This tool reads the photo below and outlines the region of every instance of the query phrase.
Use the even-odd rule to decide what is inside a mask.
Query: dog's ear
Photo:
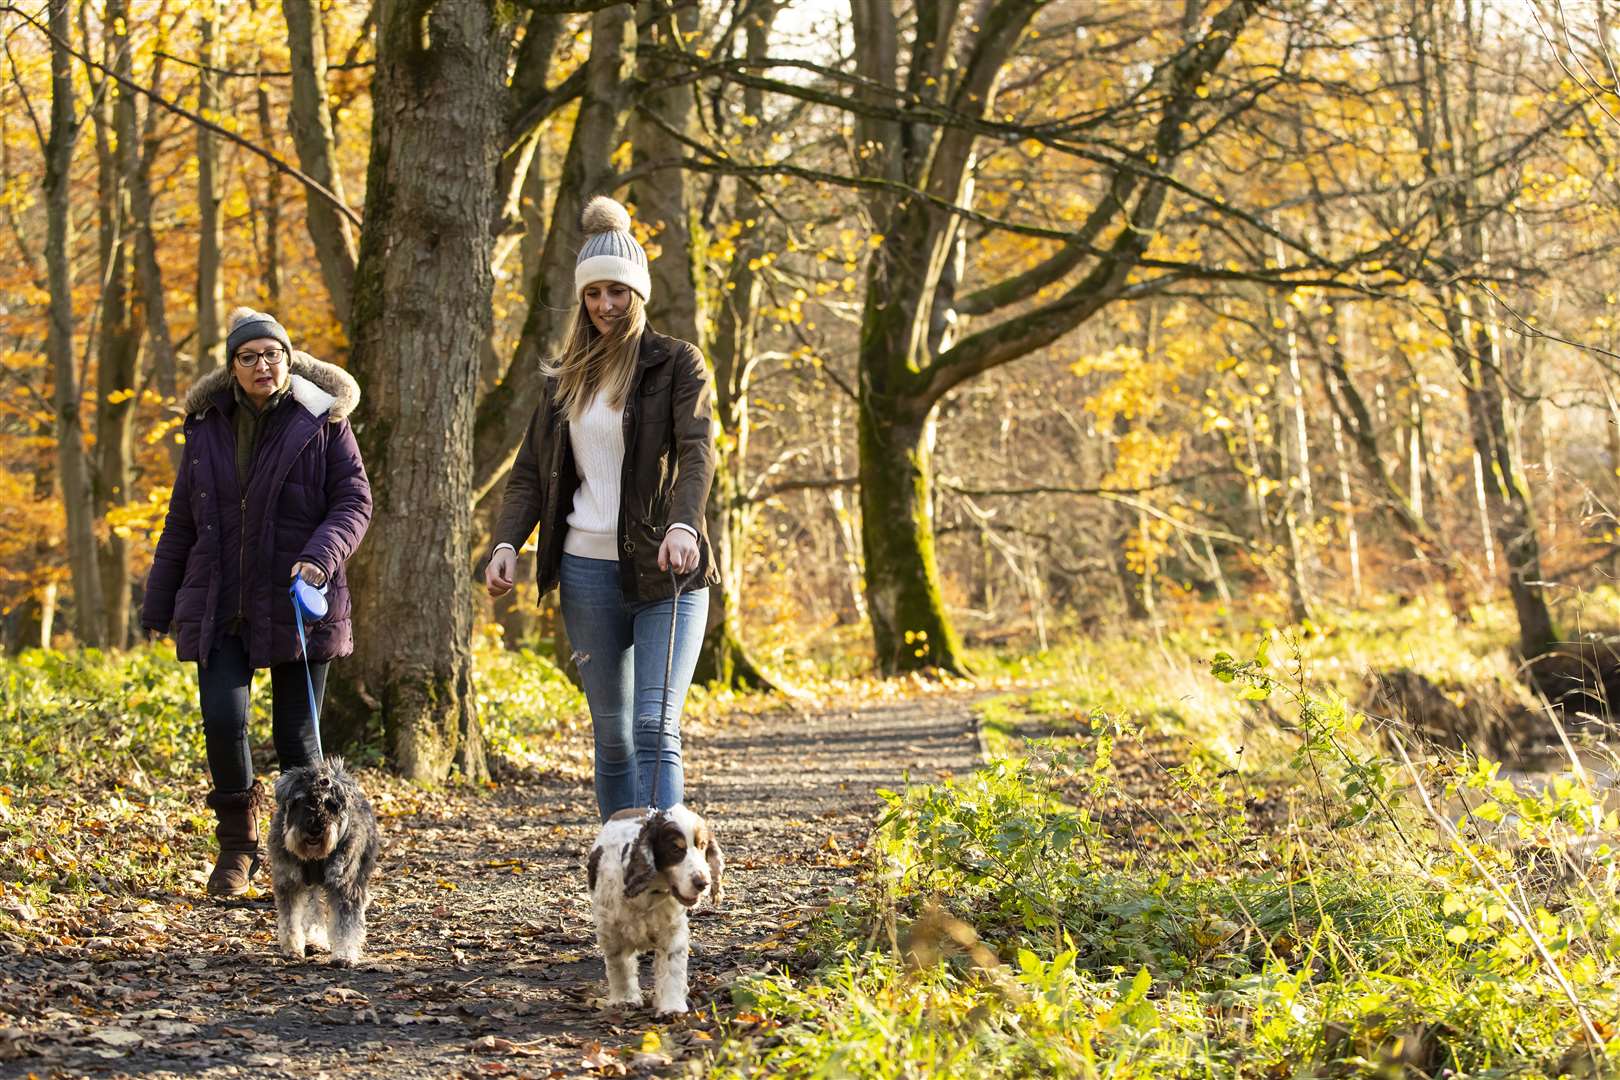
[[[710,872],[710,893],[712,906],[717,909],[724,903],[723,877],[725,865],[723,852],[706,820],[702,820],[697,831],[702,841],[704,856]]]
[[[627,898],[637,897],[651,886],[657,874],[650,846],[652,835],[659,820],[658,816],[653,816],[643,825],[634,842],[630,845],[624,873],[624,893]]]
[[[604,849],[599,845],[591,850],[587,864],[588,888],[593,894],[597,882],[599,866]]]

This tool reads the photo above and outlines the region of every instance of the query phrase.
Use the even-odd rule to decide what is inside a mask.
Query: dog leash
[[[650,816],[658,813],[657,800],[662,761],[662,753],[667,727],[666,719],[678,619],[678,602],[681,592],[679,580],[672,564],[669,572],[672,588],[671,621],[658,726],[658,740],[655,750],[654,769],[648,811]]]
[[[319,707],[316,698],[307,650],[307,640],[304,622],[306,612],[312,621],[324,617],[328,609],[324,591],[306,583],[300,575],[295,575],[289,590],[294,610],[298,636],[306,673],[306,686],[309,700],[312,732],[315,744],[317,762],[324,760],[319,728]]]

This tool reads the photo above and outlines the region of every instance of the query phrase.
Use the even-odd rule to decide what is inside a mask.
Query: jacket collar
[[[638,349],[638,367],[645,369],[653,367],[667,360],[671,354],[671,339],[648,328],[643,331]]]
[[[293,399],[314,417],[336,422],[348,417],[360,400],[360,389],[355,379],[340,367],[316,359],[300,350],[292,355],[289,390]],[[223,410],[232,400],[233,374],[228,366],[222,366],[195,382],[185,397],[185,409],[188,415],[201,414],[212,408]]]

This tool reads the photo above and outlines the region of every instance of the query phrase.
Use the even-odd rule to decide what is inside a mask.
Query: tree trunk
[[[380,103],[373,125],[364,228],[353,296],[353,367],[365,394],[357,428],[376,496],[371,536],[355,560],[356,679],[346,695],[379,718],[392,761],[407,778],[441,782],[456,764],[467,781],[488,776],[474,702],[470,642],[473,607],[466,558],[474,543],[472,474],[473,422],[481,354],[492,325],[491,223],[496,210],[496,170],[502,146],[505,72],[511,29],[494,0],[445,0],[411,3],[385,1],[379,5],[374,99]]]
[[[1557,638],[1545,597],[1534,508],[1509,437],[1502,370],[1492,362],[1489,333],[1472,312],[1470,295],[1457,283],[1487,266],[1485,216],[1478,181],[1487,152],[1483,145],[1478,64],[1461,64],[1462,86],[1453,87],[1450,65],[1478,48],[1485,16],[1470,0],[1465,0],[1461,9],[1429,2],[1413,25],[1424,125],[1417,141],[1433,183],[1427,185],[1445,242],[1445,275],[1430,287],[1443,308],[1453,361],[1463,387],[1471,440],[1478,459],[1476,476],[1492,535],[1501,546],[1508,573],[1508,587],[1519,621],[1520,651],[1527,661],[1548,653]]]
[[[1113,524],[1111,542],[1106,545],[1106,556],[1113,571],[1113,576],[1126,617],[1134,621],[1147,621],[1152,615],[1147,603],[1151,598],[1151,592],[1144,589],[1141,577],[1132,569],[1126,556],[1130,541],[1137,528],[1135,517],[1116,504],[1112,504],[1108,512],[1110,520]]]
[[[223,240],[221,207],[222,191],[219,149],[216,136],[203,126],[196,127],[198,180],[198,259],[195,301],[196,313],[195,369],[199,373],[208,371],[221,361],[217,351],[222,344],[221,322],[223,303],[221,268]],[[208,68],[220,66],[222,52],[219,34],[219,0],[204,0],[199,17],[199,59],[203,67],[199,70],[198,110],[205,117],[219,111],[219,76]],[[265,170],[272,175],[280,175],[275,169]]]
[[[1350,600],[1359,604],[1362,597],[1362,579],[1359,534],[1353,498],[1353,492],[1345,447],[1341,419],[1336,411],[1330,415],[1335,459],[1350,573]]]
[[[269,312],[279,312],[283,281],[283,264],[280,239],[281,227],[282,187],[280,170],[266,170],[263,213],[264,245],[262,269],[262,281]],[[268,91],[261,84],[256,93],[261,138],[267,147],[274,145],[274,125]]]
[[[648,241],[659,249],[649,266],[653,288],[648,307],[649,322],[658,330],[694,344],[707,353],[701,265],[694,237],[696,230],[690,178],[683,169],[665,167],[636,182],[631,194],[639,224],[652,231]],[[628,127],[633,147],[632,168],[644,168],[654,163],[677,163],[688,149],[676,134],[690,135],[693,117],[692,88],[683,81],[669,88],[641,93]],[[699,11],[696,5],[685,5],[670,11],[652,0],[641,0],[637,17],[646,28],[645,39],[638,39],[637,77],[648,83],[657,83],[684,69],[659,57],[657,49],[682,49],[685,36],[696,31]]]
[[[1415,557],[1438,573],[1451,611],[1457,618],[1466,621],[1470,613],[1461,566],[1423,514],[1422,485],[1405,491],[1387,466],[1379,442],[1380,425],[1387,422],[1381,383],[1377,388],[1376,407],[1381,420],[1377,421],[1347,370],[1347,350],[1343,345],[1326,346],[1313,342],[1322,361],[1324,390],[1335,417],[1342,425],[1365,475],[1371,482],[1374,495],[1412,547]],[[1422,445],[1421,423],[1411,437]],[[1350,335],[1347,323],[1345,337]]]
[[[746,496],[748,486],[747,459],[751,434],[751,389],[762,284],[755,260],[765,253],[764,222],[766,215],[752,186],[739,182],[729,218],[742,224],[725,287],[717,291],[714,340],[709,352],[715,380],[715,409],[719,426],[715,476],[708,508],[709,535],[722,580],[710,605],[710,621],[698,667],[698,677],[734,688],[777,689],[743,644],[740,597],[745,583],[746,554],[756,513]],[[769,35],[779,5],[773,2],[758,5],[746,15],[744,54],[751,63],[761,60],[768,54]],[[757,86],[747,86],[742,92],[744,114],[757,117],[763,113],[763,93]],[[665,135],[664,142],[653,142],[648,151],[678,156],[682,149]],[[690,122],[690,111],[681,112],[682,122]]]
[[[934,543],[932,496],[933,410],[881,392],[870,373],[860,384],[859,434],[860,446],[859,480],[866,591],[877,665],[885,674],[931,667],[962,675],[968,674],[957,633],[946,615]]]
[[[155,152],[154,138],[139,139],[136,127],[136,94],[120,84],[117,110],[119,163],[128,195],[129,220],[125,230],[133,234],[135,280],[141,304],[158,392],[166,402],[176,399],[178,382],[178,360],[169,326],[162,273],[157,257],[153,225],[154,210],[150,179],[150,164]],[[169,439],[171,462],[178,464],[183,446]],[[125,388],[138,395],[139,388],[132,380]],[[130,400],[132,437],[134,400]]]
[[[550,228],[538,267],[530,273],[526,289],[527,311],[516,349],[499,385],[484,395],[477,408],[473,497],[481,499],[504,477],[520,446],[542,388],[540,366],[544,358],[558,355],[578,302],[573,289],[580,213],[589,197],[606,191],[616,173],[610,157],[619,143],[630,100],[637,29],[632,6],[627,3],[602,8],[591,16],[591,50],[586,62],[586,81],[573,131],[555,189]]]
[[[283,0],[282,6],[288,31],[289,60],[292,72],[292,104],[287,118],[302,170],[333,193],[341,201],[345,201],[341,173],[337,167],[333,128],[328,96],[324,29],[320,20],[320,6],[313,0]],[[352,335],[352,309],[356,260],[355,244],[349,221],[331,203],[306,189],[306,222],[334,312],[341,325]],[[379,0],[379,8],[392,7],[403,25],[411,20],[399,9],[410,5]],[[378,114],[399,104],[377,94],[374,80],[373,100],[379,104]],[[418,34],[431,19],[416,19]],[[379,10],[379,41],[383,19]],[[394,117],[392,122],[403,123],[403,117]]]
[[[64,505],[74,603],[75,632],[82,645],[101,645],[103,600],[94,533],[94,493],[81,419],[81,383],[75,360],[73,336],[73,223],[71,213],[71,165],[80,122],[75,113],[71,58],[66,49],[72,33],[68,16],[68,0],[50,0],[52,94],[50,132],[47,144],[44,183],[48,224],[46,255],[49,290],[49,321],[47,331],[47,353],[52,375],[57,451],[58,480]]]
[[[1608,412],[1606,425],[1609,473],[1608,481],[1599,492],[1599,498],[1607,503],[1608,511],[1604,519],[1604,529],[1611,551],[1609,569],[1611,577],[1620,578],[1620,401],[1616,397],[1612,384],[1605,378],[1604,387]]]
[[[846,578],[849,584],[850,610],[855,620],[865,622],[868,617],[862,585],[863,577],[861,552],[859,546],[859,533],[843,489],[839,487],[828,488],[827,498],[837,525]],[[831,404],[830,434],[827,441],[830,475],[836,478],[845,476],[844,451],[844,398],[839,398]],[[987,574],[986,609],[993,603],[993,584]]]
[[[96,514],[99,522],[111,508],[129,503],[141,326],[130,310],[129,208],[116,132],[134,132],[134,96],[124,85],[104,86],[103,102],[93,114],[96,119],[98,162],[98,209],[103,290],[101,334],[97,371],[96,435]],[[128,538],[111,529],[98,538],[102,593],[102,645],[123,649],[129,637],[131,571]],[[109,0],[106,9],[108,67],[127,79],[131,74],[130,39],[118,29],[127,26],[128,10],[124,0]],[[104,102],[109,93],[115,100],[114,115],[108,118]]]
[[[860,171],[870,182],[863,205],[878,237],[869,261],[858,351],[863,541],[868,598],[878,665],[885,673],[929,667],[964,672],[960,644],[944,610],[932,530],[929,475],[934,410],[955,387],[995,367],[1031,355],[1089,319],[1123,294],[1131,267],[1157,233],[1169,187],[1132,167],[1113,170],[1104,195],[1064,243],[1036,267],[959,298],[950,280],[962,219],[946,207],[966,206],[980,126],[966,123],[939,124],[928,116],[948,111],[993,124],[997,90],[1004,68],[1042,5],[1036,0],[1005,0],[974,11],[956,3],[923,4],[903,31],[896,7],[881,0],[854,0],[851,12],[858,99],[874,106],[855,121]],[[1141,153],[1169,171],[1184,149],[1206,80],[1258,6],[1256,0],[1233,0],[1210,19],[1185,21],[1186,46],[1153,72],[1160,109]],[[944,306],[972,316],[1016,309],[992,324],[945,345],[941,315]],[[1104,236],[1113,236],[1106,252],[1049,300],[1037,296],[1095,254]],[[899,117],[884,112],[895,98],[940,107]]]
[[[1470,436],[1478,456],[1477,475],[1493,536],[1502,549],[1508,575],[1508,590],[1519,621],[1519,648],[1523,657],[1531,660],[1548,652],[1558,639],[1545,595],[1534,506],[1512,447],[1507,426],[1506,399],[1499,370],[1487,361],[1489,344],[1484,326],[1469,315],[1468,297],[1457,294],[1447,306],[1447,323],[1453,337],[1453,355],[1463,375]]]

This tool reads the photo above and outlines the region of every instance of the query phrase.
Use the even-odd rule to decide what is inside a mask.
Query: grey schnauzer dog
[[[365,942],[365,919],[370,900],[368,886],[380,847],[380,837],[371,803],[338,757],[282,773],[275,785],[276,806],[268,840],[280,946],[288,957],[304,958],[307,946],[330,947],[333,964],[348,966],[358,961]]]

